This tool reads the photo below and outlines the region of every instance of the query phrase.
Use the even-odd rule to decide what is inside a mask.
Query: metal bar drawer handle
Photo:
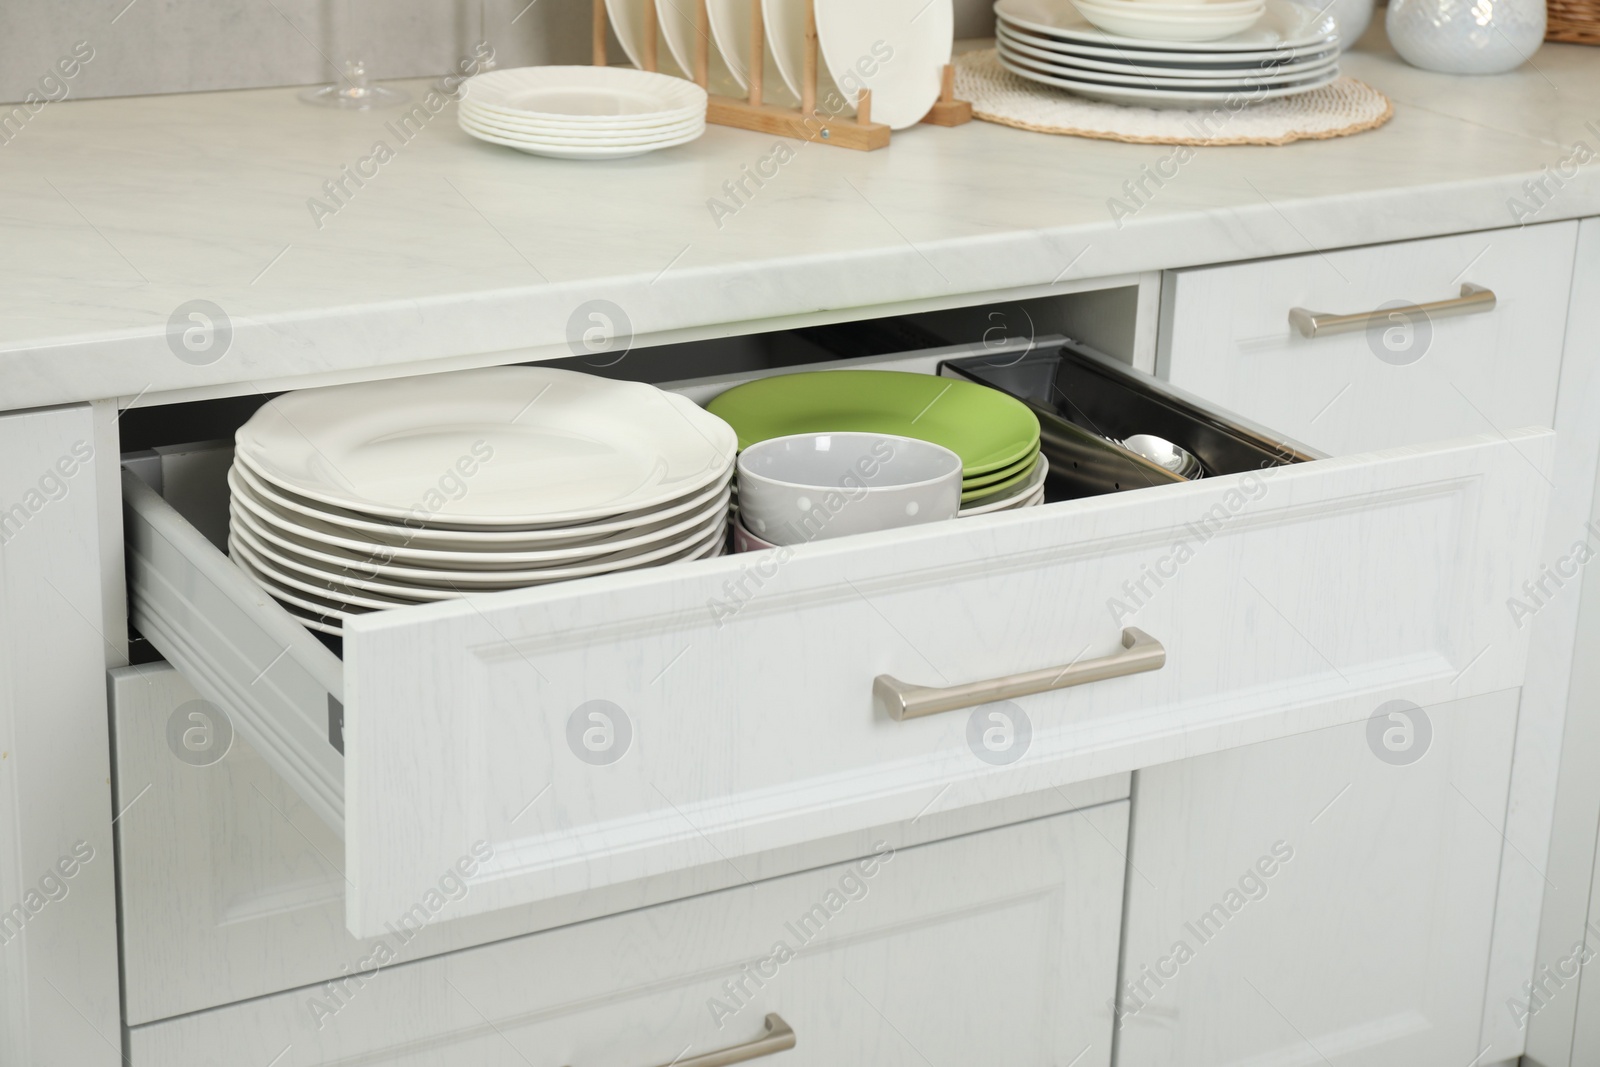
[[[765,1018],[765,1035],[750,1042],[686,1059],[677,1059],[662,1067],[724,1067],[795,1048],[797,1039],[794,1030],[776,1013],[769,1013]]]
[[[1396,315],[1421,313],[1431,318],[1438,318],[1491,311],[1496,305],[1496,296],[1492,290],[1469,283],[1463,283],[1459,297],[1405,308],[1378,309],[1366,312],[1342,315],[1311,311],[1300,307],[1290,308],[1288,321],[1306,338],[1362,329],[1375,322],[1388,323]]]
[[[892,719],[899,721],[1159,669],[1166,663],[1166,650],[1160,642],[1141,630],[1130,627],[1122,631],[1123,651],[1106,657],[988,680],[943,688],[910,685],[888,675],[879,675],[874,682],[874,695],[885,705]]]

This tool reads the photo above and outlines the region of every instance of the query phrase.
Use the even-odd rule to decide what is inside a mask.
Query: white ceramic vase
[[[1396,51],[1409,63],[1423,69],[1456,74],[1493,74],[1513,70],[1532,56],[1542,42],[1546,29],[1546,0],[1390,0],[1386,22],[1388,36]]]
[[[1338,26],[1341,52],[1346,51],[1355,44],[1369,26],[1373,13],[1375,0],[1333,0],[1329,12],[1334,16]],[[1320,9],[1322,3],[1312,5]]]

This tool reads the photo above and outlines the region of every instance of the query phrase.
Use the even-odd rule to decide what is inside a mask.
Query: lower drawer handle
[[[686,1059],[682,1058],[676,1059],[662,1067],[724,1067],[795,1048],[797,1041],[795,1031],[776,1013],[769,1013],[765,1018],[765,1035],[750,1042]]]
[[[1437,318],[1491,311],[1496,306],[1497,298],[1491,289],[1463,282],[1459,297],[1408,307],[1377,309],[1366,312],[1338,315],[1296,307],[1289,310],[1289,321],[1303,336],[1308,338],[1366,328],[1373,323],[1387,323],[1393,321],[1393,317],[1419,313],[1432,318]]]
[[[1159,669],[1166,663],[1166,650],[1160,642],[1141,630],[1129,626],[1122,631],[1123,652],[1096,659],[1076,662],[1063,667],[1046,669],[944,688],[928,687],[909,684],[887,675],[879,675],[874,682],[874,695],[883,703],[891,717],[898,721]]]

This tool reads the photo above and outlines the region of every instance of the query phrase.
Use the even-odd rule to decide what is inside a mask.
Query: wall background
[[[71,98],[134,95],[317,83],[332,80],[328,57],[335,57],[328,0],[131,0],[0,0],[0,101],[21,101],[82,40],[94,48],[94,56],[68,84]],[[500,66],[587,62],[590,0],[423,0],[350,0],[353,23],[364,28],[371,40],[371,68],[379,79],[442,74],[467,54],[476,38],[480,8]],[[990,36],[993,23],[990,0],[956,0],[956,37]]]

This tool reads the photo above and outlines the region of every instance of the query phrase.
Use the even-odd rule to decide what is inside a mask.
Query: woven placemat
[[[1280,145],[1306,139],[1328,139],[1381,127],[1393,115],[1393,104],[1383,93],[1349,76],[1304,94],[1247,104],[1244,93],[1221,95],[1216,105],[1192,110],[1142,108],[1096,101],[1025,79],[1002,66],[994,49],[965,53],[956,57],[956,97],[971,102],[976,118],[1033,131],[1137,143],[1199,145]]]

